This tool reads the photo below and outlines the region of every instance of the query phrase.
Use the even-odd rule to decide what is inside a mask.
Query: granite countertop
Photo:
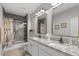
[[[75,56],[79,56],[79,48],[76,46],[67,44],[63,44],[59,43],[56,41],[52,40],[52,43],[51,41],[47,41],[46,39],[35,37],[30,37],[30,39],[40,43],[49,47],[54,48],[58,50],[68,54],[71,55]]]

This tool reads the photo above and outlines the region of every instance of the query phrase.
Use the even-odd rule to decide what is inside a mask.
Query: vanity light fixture
[[[41,14],[41,12],[39,12],[35,14],[37,16]]]
[[[34,14],[37,16],[40,15],[46,11],[43,9],[41,9],[38,13]]]
[[[39,15],[42,13],[39,11],[38,14]]]
[[[24,25],[28,23],[22,23]]]
[[[34,14],[37,16],[38,14],[39,13]]]
[[[42,13],[46,11],[43,9],[39,11]]]
[[[36,13],[35,16],[36,14],[36,16],[40,14]]]

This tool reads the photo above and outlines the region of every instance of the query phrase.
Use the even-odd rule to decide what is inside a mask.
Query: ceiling
[[[39,7],[42,3],[2,3],[2,5],[5,11],[6,12],[18,15],[23,16],[27,15],[25,14],[30,14]]]
[[[79,6],[79,4],[75,3],[65,3],[63,4],[58,7],[54,9],[53,10],[53,15],[57,14],[63,11],[67,10],[76,6]]]

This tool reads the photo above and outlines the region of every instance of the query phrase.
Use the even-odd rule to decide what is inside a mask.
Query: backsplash
[[[70,44],[78,46],[78,43],[79,37],[72,37],[66,36],[62,36],[63,43]],[[46,34],[40,34],[36,34],[32,33],[32,37],[39,37],[39,35],[41,36],[41,38],[47,39]],[[53,35],[51,35],[50,39],[52,40],[59,41],[61,36]],[[30,37],[31,37],[31,36],[30,35]]]
[[[77,37],[72,37],[62,36],[63,43],[65,43],[75,45],[77,46],[78,44],[78,40],[79,38]],[[61,36],[52,35],[51,38],[52,40],[59,41]]]
[[[78,46],[79,41],[78,43],[79,38],[72,38],[72,43],[73,45],[77,45]]]

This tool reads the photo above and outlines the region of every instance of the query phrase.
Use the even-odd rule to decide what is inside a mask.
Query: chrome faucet
[[[59,42],[62,43],[63,43],[62,37],[61,36]]]

